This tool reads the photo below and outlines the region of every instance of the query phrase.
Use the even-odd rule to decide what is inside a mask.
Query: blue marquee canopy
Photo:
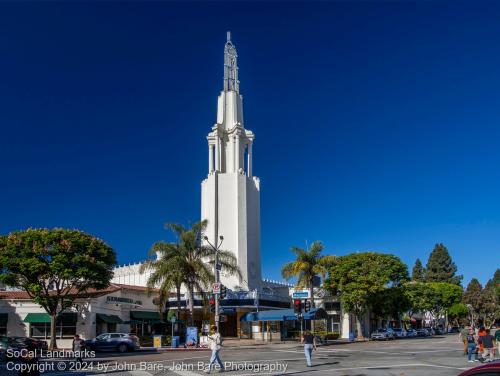
[[[298,320],[296,316],[293,309],[282,309],[280,310],[271,310],[255,312],[250,312],[240,318],[241,321],[293,321]],[[302,315],[305,320],[318,319],[323,319],[327,317],[327,314],[325,310],[321,308],[310,309],[310,311]]]

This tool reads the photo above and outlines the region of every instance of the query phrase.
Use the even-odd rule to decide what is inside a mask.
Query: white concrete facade
[[[253,176],[253,148],[254,134],[244,128],[242,97],[239,92],[237,57],[236,51],[228,34],[228,40],[225,46],[224,89],[219,95],[217,104],[217,122],[208,135],[208,177],[202,182],[201,207],[201,218],[208,221],[206,235],[211,243],[215,245],[220,235],[224,237],[221,249],[228,250],[234,253],[242,273],[242,278],[221,274],[221,282],[229,288],[235,290],[252,290],[261,288],[260,225],[260,180]]]

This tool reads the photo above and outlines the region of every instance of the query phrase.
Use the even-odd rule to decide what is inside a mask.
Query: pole
[[[215,320],[216,330],[218,334],[219,332],[219,300],[220,294],[216,292],[215,297]],[[215,248],[215,261],[214,265],[215,271],[215,282],[219,284],[220,276],[219,278],[218,261],[218,248]],[[217,243],[217,238],[216,241]]]

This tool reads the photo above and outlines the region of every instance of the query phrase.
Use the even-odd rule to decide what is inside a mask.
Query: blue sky
[[[467,283],[474,276],[484,283],[500,265],[500,176],[500,105],[499,6],[492,2],[402,2],[243,3],[141,2],[0,3],[0,233],[31,227],[76,227],[103,238],[117,250],[120,264],[142,260],[153,241],[167,238],[163,222],[192,223],[200,218],[200,184],[207,172],[206,134],[215,121],[217,96],[222,86],[222,61],[226,30],[231,30],[239,55],[241,91],[244,96],[246,127],[255,132],[254,173],[261,178],[263,276],[281,280],[277,266],[291,260],[290,246],[322,239],[328,252],[339,255],[366,250],[395,253],[411,266],[418,256],[425,262],[435,243],[444,242]]]

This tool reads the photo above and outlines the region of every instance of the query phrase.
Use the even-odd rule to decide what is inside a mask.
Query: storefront
[[[111,284],[108,288],[101,290],[94,290],[78,295],[75,299],[72,307],[66,310],[57,317],[56,326],[56,334],[59,347],[69,347],[74,335],[78,334],[85,339],[89,339],[106,332],[133,332],[140,336],[149,336],[153,333],[155,326],[162,323],[158,310],[153,301],[155,295],[149,295],[145,287],[115,284]],[[24,291],[0,291],[0,335],[17,336],[25,336],[46,339],[50,338],[50,328],[51,318],[42,307],[32,301]]]

